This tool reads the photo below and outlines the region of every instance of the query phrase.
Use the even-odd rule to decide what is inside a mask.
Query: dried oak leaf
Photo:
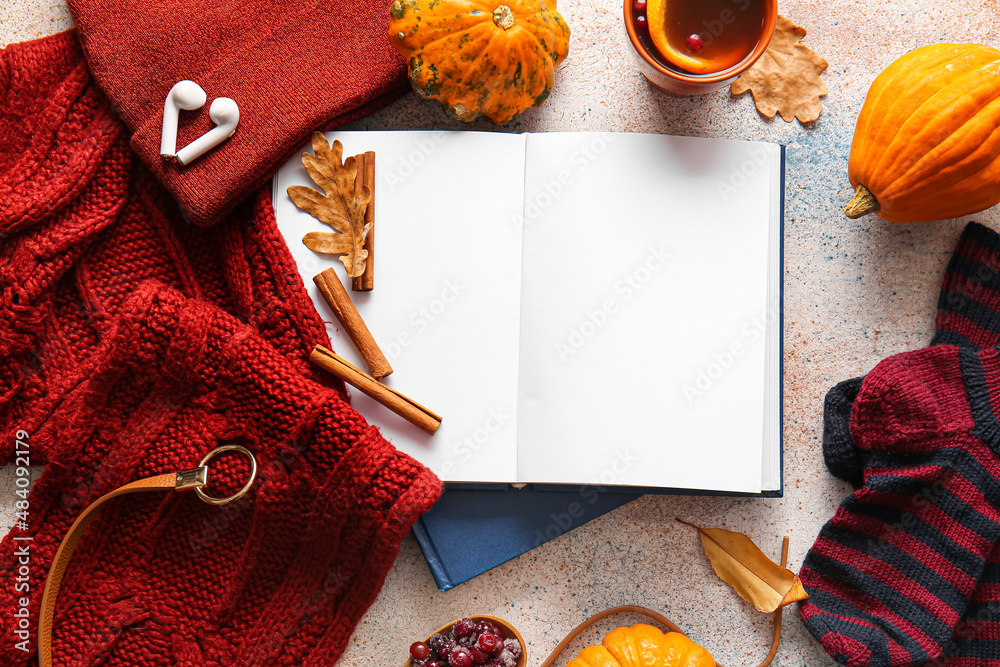
[[[310,232],[304,236],[303,243],[313,251],[326,254],[341,255],[340,259],[346,267],[348,276],[357,277],[364,272],[368,251],[363,248],[364,239],[371,229],[371,224],[364,224],[364,214],[373,194],[367,186],[360,187],[356,195],[355,182],[357,174],[357,162],[353,156],[342,162],[343,147],[340,141],[335,140],[331,148],[321,132],[313,132],[311,142],[315,155],[307,153],[302,154],[302,162],[311,179],[322,189],[324,195],[307,186],[292,186],[286,191],[295,205],[334,229],[336,233],[326,232]]]
[[[704,551],[717,575],[728,584],[744,599],[763,612],[772,612],[788,604],[807,598],[799,577],[787,569],[769,559],[746,535],[722,529],[704,529],[677,518],[682,523],[698,530]]]
[[[801,123],[817,120],[822,111],[822,104],[819,98],[827,94],[828,88],[819,76],[829,66],[827,61],[799,42],[808,32],[779,14],[775,31],[768,48],[755,64],[737,79],[731,86],[732,95],[740,95],[750,90],[760,113],[771,119],[778,112],[786,122],[790,122],[797,117]]]

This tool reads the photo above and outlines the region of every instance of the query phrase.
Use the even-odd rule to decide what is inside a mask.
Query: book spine
[[[456,585],[449,577],[444,567],[435,545],[421,517],[413,524],[412,530],[438,588],[443,592],[452,588]]]

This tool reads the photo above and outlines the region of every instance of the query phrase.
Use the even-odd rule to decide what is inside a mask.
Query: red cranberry
[[[459,647],[458,643],[452,639],[446,639],[438,650],[441,656],[446,659],[449,659],[451,653]]]
[[[463,618],[456,623],[453,629],[454,636],[457,638],[465,637],[473,633],[477,628],[476,622],[469,618]]]
[[[477,644],[477,648],[487,653],[493,652],[496,648],[500,641],[496,635],[483,633],[478,639]]]
[[[692,52],[700,52],[703,47],[703,41],[701,37],[697,34],[692,34],[686,38],[686,42],[687,48]]]
[[[443,634],[439,633],[435,633],[428,641],[429,647],[435,650],[440,650],[441,645],[448,639]]]
[[[645,15],[637,15],[634,20],[634,24],[637,31],[644,34],[648,33],[648,22]]]
[[[430,654],[430,647],[426,643],[418,641],[413,643],[410,647],[410,654],[413,659],[418,660],[424,660],[428,658]]]
[[[477,647],[471,647],[470,651],[474,664],[481,665],[487,662],[490,657],[488,653],[481,650]]]
[[[647,11],[647,0],[634,0],[633,5],[634,12],[637,14],[645,14]]]
[[[451,667],[471,667],[473,661],[471,652],[464,647],[459,647],[452,651],[448,658]]]
[[[522,648],[518,640],[513,638],[504,640],[503,645],[506,650],[510,651],[515,659],[521,655]]]
[[[435,660],[431,660],[426,663],[425,662],[425,667],[445,667],[445,666],[442,662]]]

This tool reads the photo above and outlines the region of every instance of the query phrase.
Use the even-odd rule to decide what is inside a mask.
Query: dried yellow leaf
[[[731,86],[732,94],[737,95],[752,91],[755,103],[760,113],[771,119],[778,112],[787,123],[798,117],[800,122],[808,122],[816,120],[822,112],[822,104],[819,98],[827,94],[828,88],[819,75],[828,68],[828,62],[807,47],[799,43],[808,31],[779,15],[775,31],[768,48],[755,64],[740,76]]]
[[[698,530],[704,551],[717,575],[728,584],[744,599],[760,611],[768,613],[793,602],[808,598],[803,588],[799,577],[787,569],[769,559],[746,535],[722,529],[705,529],[678,519],[682,523]]]
[[[338,255],[345,266],[349,277],[356,277],[364,273],[368,251],[363,248],[364,239],[371,229],[371,224],[364,224],[364,213],[373,195],[366,185],[356,191],[357,161],[353,156],[342,162],[343,147],[340,141],[335,140],[331,147],[322,133],[315,131],[310,139],[315,154],[303,153],[302,161],[309,176],[322,190],[323,194],[307,186],[290,186],[287,191],[294,204],[314,217],[333,228],[335,232],[310,232],[303,239],[304,244],[315,252]]]

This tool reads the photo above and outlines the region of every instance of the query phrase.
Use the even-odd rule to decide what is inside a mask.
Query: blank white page
[[[375,289],[368,293],[350,292],[359,311],[395,371],[384,382],[441,415],[444,421],[435,436],[429,436],[354,389],[351,403],[399,449],[427,465],[445,481],[508,482],[516,481],[516,455],[518,320],[520,292],[521,228],[517,223],[522,210],[525,136],[512,134],[424,132],[327,132],[328,140],[341,139],[347,156],[374,149],[376,155],[375,222]],[[313,185],[297,156],[277,173],[273,196],[278,224],[319,313],[324,317],[336,352],[361,369],[368,369],[311,280],[325,268],[334,267],[350,291],[343,265],[338,259],[312,252],[300,241],[307,232],[330,229],[293,205],[286,191],[291,184]]]
[[[518,477],[525,482],[616,484],[746,492],[761,492],[769,238],[773,198],[780,195],[772,166],[780,157],[780,147],[770,144],[635,134],[554,133],[529,135],[527,143],[522,281],[518,445]]]

